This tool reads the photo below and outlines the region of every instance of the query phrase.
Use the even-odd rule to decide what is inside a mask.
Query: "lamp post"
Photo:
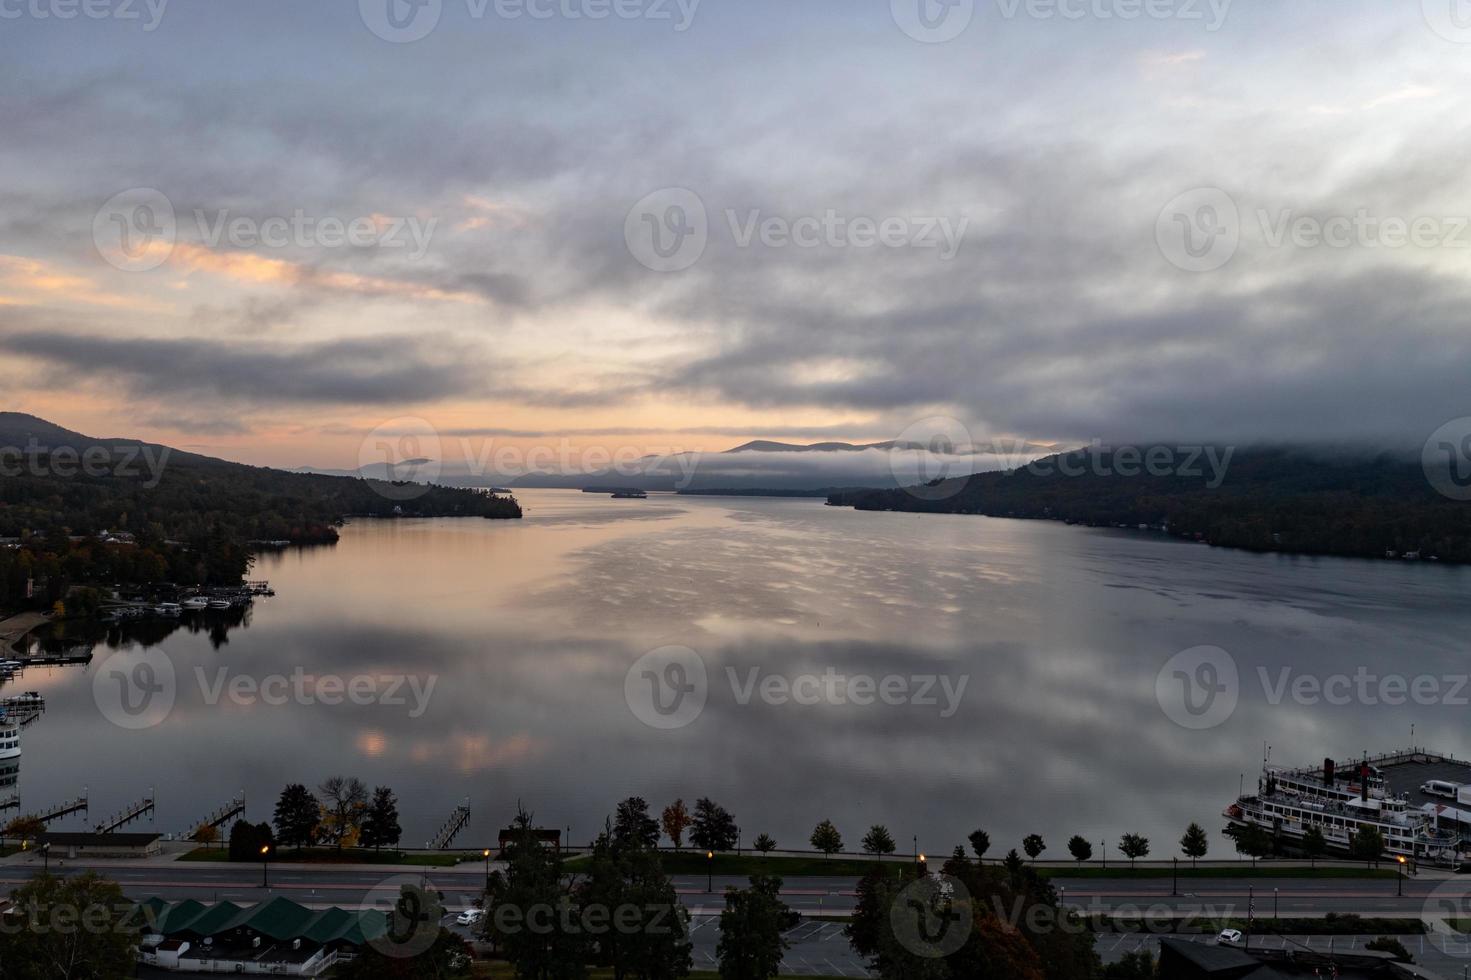
[[[1406,858],[1402,855],[1397,855],[1398,866],[1397,881],[1397,897],[1403,897],[1403,886]]]
[[[49,873],[49,850],[51,846],[49,842],[46,842],[41,845],[41,851],[43,855],[43,873]]]
[[[707,893],[713,894],[713,859],[714,857],[713,850],[707,850]]]
[[[1100,841],[1100,850],[1102,866],[1105,870],[1107,866],[1106,861],[1106,838]]]
[[[1172,858],[1172,896],[1178,896],[1178,858]]]
[[[1279,888],[1274,886],[1273,890],[1274,896],[1274,919],[1280,919],[1278,900],[1279,902]]]
[[[262,859],[262,889],[268,889],[268,857],[271,846],[267,845],[261,845],[260,852]]]
[[[489,847],[482,850],[485,861],[485,890],[488,894],[490,886],[490,855],[491,853]]]

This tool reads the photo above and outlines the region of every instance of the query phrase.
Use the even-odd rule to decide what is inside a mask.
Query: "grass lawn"
[[[706,874],[707,870],[716,875],[739,875],[772,874],[787,877],[820,876],[862,876],[877,867],[889,870],[897,876],[907,862],[877,861],[871,859],[837,858],[826,859],[819,856],[775,856],[718,854],[712,861],[707,860],[703,852],[695,851],[676,853],[665,851],[660,855],[663,868],[667,874],[692,875]]]
[[[1394,879],[1399,872],[1388,868],[1345,867],[1341,866],[1310,868],[1263,865],[1253,869],[1248,864],[1238,868],[1209,867],[1193,869],[1183,865],[1177,870],[1180,878],[1357,878]],[[1044,868],[1039,873],[1050,879],[1088,879],[1171,878],[1175,872],[1170,868],[1151,867],[1132,869],[1127,866],[1105,868],[1089,867],[1078,869]]]
[[[430,854],[401,852],[389,850],[377,851],[346,848],[339,852],[334,848],[312,848],[300,850],[285,848],[274,852],[271,857],[271,863],[295,863],[413,865],[444,867],[454,866],[461,861],[482,860],[481,856],[447,852]],[[229,858],[227,846],[213,846],[193,849],[178,859],[185,861],[228,863]]]

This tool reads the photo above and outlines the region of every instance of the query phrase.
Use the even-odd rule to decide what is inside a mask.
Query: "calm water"
[[[421,845],[461,798],[470,797],[474,818],[461,844],[490,839],[522,800],[540,820],[585,840],[621,796],[640,794],[657,805],[709,795],[734,811],[747,839],[767,831],[783,846],[803,846],[814,823],[831,816],[853,846],[868,824],[885,822],[903,846],[944,851],[980,825],[1003,850],[1040,831],[1057,857],[1073,832],[1094,840],[1140,830],[1167,856],[1190,819],[1211,829],[1213,853],[1227,853],[1218,812],[1258,770],[1265,740],[1277,761],[1311,761],[1410,742],[1469,755],[1465,705],[1272,703],[1259,677],[1348,674],[1460,675],[1470,669],[1469,571],[1441,566],[1246,555],[1137,534],[983,518],[859,513],[814,501],[655,497],[632,502],[562,491],[524,491],[528,519],[356,522],[334,547],[264,557],[254,573],[277,588],[232,629],[175,631],[156,644],[100,643],[92,666],[31,671],[10,689],[41,689],[50,707],[24,734],[19,788],[27,811],[89,791],[93,822],[157,787],[156,831],[179,832],[243,788],[252,820],[267,819],[282,784],[343,773],[396,788],[408,844]],[[732,690],[727,667],[739,680],[807,674],[932,675],[967,684],[952,716],[937,685],[936,704],[767,703]],[[1197,732],[1175,724],[1161,708],[1155,677],[1174,654],[1201,644],[1228,650],[1241,672],[1239,705],[1219,727]],[[629,708],[624,678],[637,657],[666,644],[695,649],[708,669],[708,703],[690,725],[672,731],[650,728]],[[299,666],[308,676],[409,675],[422,686],[436,680],[421,714],[408,684],[397,692],[407,704],[306,704],[211,696],[220,679],[291,677]],[[121,729],[110,667],[162,655],[174,674],[172,707],[155,727]],[[1443,681],[1441,696],[1471,697]]]

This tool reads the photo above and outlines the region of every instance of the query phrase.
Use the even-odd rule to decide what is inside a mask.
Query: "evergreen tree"
[[[277,837],[283,845],[293,846],[299,849],[315,843],[320,816],[320,808],[316,799],[304,785],[295,782],[284,787],[275,808],[274,817]]]
[[[701,849],[717,851],[734,849],[738,836],[733,816],[727,811],[708,798],[699,798],[696,805],[690,832],[690,839],[693,844]]]
[[[621,848],[652,848],[657,846],[659,834],[659,824],[649,815],[648,805],[644,799],[639,797],[629,797],[617,805],[612,832],[612,841],[615,846]]]
[[[726,905],[720,919],[720,937],[717,948],[721,980],[767,980],[778,975],[783,954],[789,945],[784,938],[784,933],[799,924],[800,916],[786,905],[779,896],[783,879],[773,876],[753,876],[747,889],[729,889],[726,893]]]
[[[882,825],[874,825],[862,839],[861,844],[864,851],[869,854],[880,855],[892,854],[896,848],[896,844],[886,827]]]
[[[396,798],[390,787],[380,786],[375,788],[362,822],[360,843],[366,847],[380,848],[384,845],[396,846],[401,838],[402,832],[400,825]]]
[[[1193,867],[1199,858],[1203,857],[1208,853],[1209,842],[1205,831],[1195,822],[1190,823],[1181,839],[1181,850],[1186,856],[1191,857]]]

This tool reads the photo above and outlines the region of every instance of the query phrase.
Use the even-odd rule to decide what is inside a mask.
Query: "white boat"
[[[154,612],[158,615],[169,617],[176,617],[180,615],[182,611],[182,607],[179,603],[163,602],[154,607]]]
[[[19,757],[21,753],[20,742],[20,726],[8,720],[0,720],[0,759],[10,759]]]
[[[182,608],[186,610],[200,610],[208,608],[210,602],[207,598],[200,596],[196,596],[185,600],[182,604]]]

